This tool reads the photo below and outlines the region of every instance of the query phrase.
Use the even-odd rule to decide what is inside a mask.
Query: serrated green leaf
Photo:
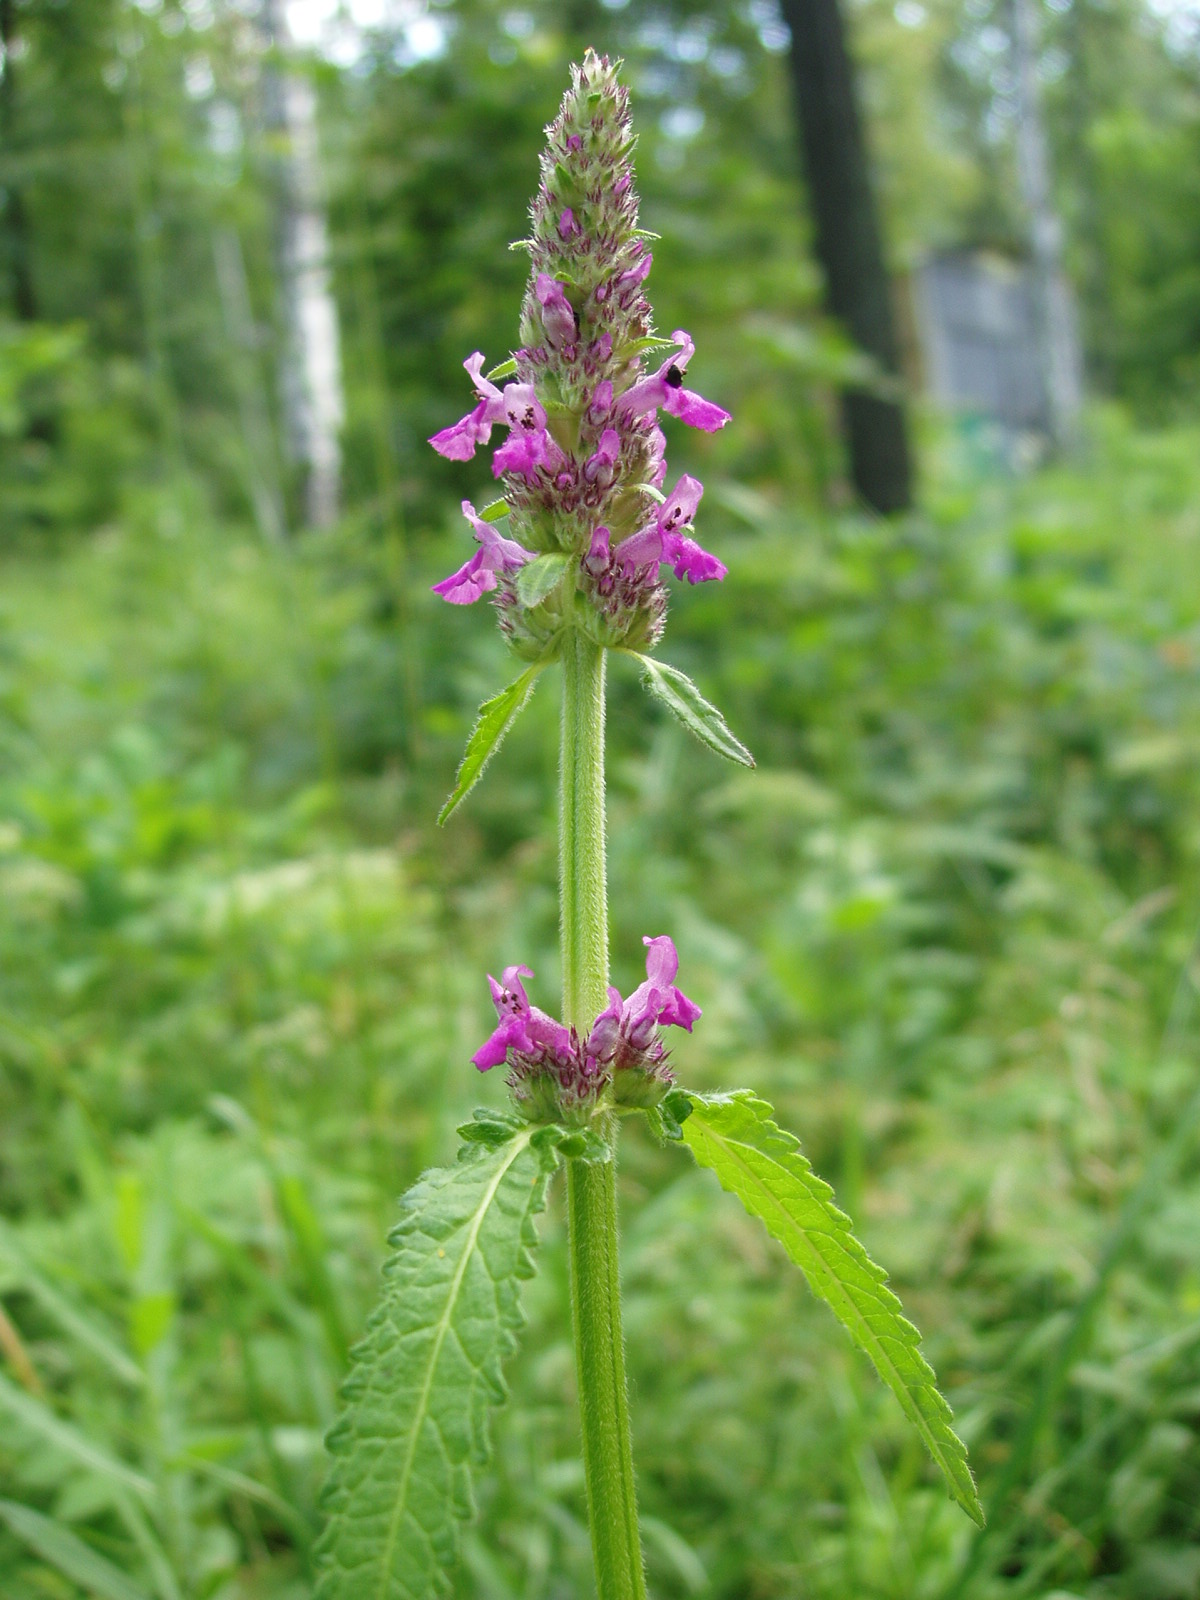
[[[682,1137],[700,1164],[713,1170],[724,1188],[738,1197],[752,1214],[758,1216],[803,1272],[813,1292],[823,1298],[890,1387],[942,1473],[952,1497],[982,1527],[984,1518],[962,1443],[951,1427],[952,1412],[937,1388],[935,1374],[920,1352],[918,1330],[903,1316],[899,1299],[886,1287],[886,1273],[872,1261],[851,1230],[850,1220],[834,1205],[832,1189],[813,1172],[796,1139],[773,1122],[771,1107],[748,1090],[722,1095],[690,1095],[692,1113],[683,1124]]]
[[[70,1581],[100,1600],[150,1600],[146,1592],[67,1528],[29,1507],[7,1500],[0,1500],[0,1518],[17,1538]]]
[[[720,712],[704,699],[697,687],[684,673],[650,657],[636,654],[643,668],[643,683],[647,690],[664,704],[678,720],[699,740],[724,758],[753,769],[755,762],[751,754],[730,731]]]
[[[501,1363],[514,1347],[520,1322],[519,1280],[531,1275],[535,1215],[544,1208],[547,1183],[559,1157],[553,1140],[534,1142],[535,1128],[527,1125],[499,1147],[471,1143],[453,1167],[428,1172],[402,1200],[403,1218],[389,1239],[396,1251],[385,1267],[383,1298],[371,1317],[343,1390],[344,1414],[327,1441],[334,1461],[322,1501],[330,1519],[317,1547],[321,1570],[315,1600],[425,1600],[444,1592],[457,1554],[461,1521],[473,1512],[472,1471],[487,1459],[487,1410],[506,1396]]]
[[[481,776],[489,760],[499,747],[508,731],[528,701],[537,678],[546,663],[535,663],[499,694],[483,703],[458,770],[455,787],[438,816],[438,826],[443,825]]]
[[[570,557],[565,553],[553,552],[538,556],[521,568],[516,583],[517,592],[522,604],[528,607],[536,606],[552,592],[561,581]]]
[[[486,381],[497,382],[516,373],[517,369],[516,357],[511,357],[489,371],[485,376]]]

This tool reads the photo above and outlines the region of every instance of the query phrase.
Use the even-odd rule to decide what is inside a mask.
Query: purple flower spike
[[[480,546],[467,563],[455,573],[433,586],[433,591],[450,603],[462,605],[473,603],[485,593],[497,589],[499,575],[511,575],[520,569],[534,555],[515,541],[503,538],[492,525],[479,518],[471,501],[463,500],[461,509],[470,523]]]
[[[498,388],[481,376],[485,356],[480,352],[476,352],[462,364],[471,377],[480,403],[466,416],[457,423],[432,436],[429,441],[435,450],[445,458],[464,461],[472,458],[478,445],[488,443],[493,425],[505,421],[504,396]]]
[[[665,416],[712,433],[730,419],[726,411],[685,386],[694,345],[687,331],[677,331],[661,365],[646,366],[646,350],[657,345],[646,290],[654,259],[639,221],[630,155],[635,141],[617,63],[587,50],[546,136],[526,241],[530,264],[510,378],[500,388],[483,376],[483,357],[477,351],[466,364],[475,392],[474,410],[430,441],[443,456],[467,462],[480,445],[492,445],[492,471],[502,482],[516,544],[500,545],[493,534],[479,535],[480,550],[436,591],[459,605],[494,591],[500,628],[516,654],[527,662],[545,663],[562,654],[565,639],[577,628],[605,648],[652,651],[663,635],[670,573],[691,584],[722,578],[726,567],[696,543],[690,529],[701,487],[685,477],[660,513],[654,503],[667,480]],[[506,577],[531,555],[568,555],[573,589],[526,597]],[[507,431],[497,441],[491,431],[498,423]]]

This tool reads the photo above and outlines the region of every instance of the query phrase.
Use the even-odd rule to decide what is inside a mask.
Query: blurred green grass
[[[894,525],[802,511],[708,475],[704,537],[730,564],[727,583],[677,595],[664,655],[695,677],[760,759],[756,774],[727,770],[665,722],[618,663],[610,687],[615,981],[635,980],[642,934],[672,931],[704,1020],[675,1053],[679,1074],[699,1088],[745,1082],[772,1098],[889,1269],[955,1404],[992,1522],[981,1542],[943,1496],[895,1407],[765,1238],[699,1173],[630,1130],[622,1170],[633,1407],[653,1590],[661,1596],[1185,1600],[1200,1593],[1200,1196],[1195,1171],[1197,923],[1200,919],[1200,438],[1193,428],[1143,435],[1101,411],[1084,464],[1018,480],[982,474],[953,434],[931,439],[925,512]],[[147,495],[86,544],[5,556],[0,597],[0,980],[0,1567],[6,1599],[304,1596],[326,1429],[345,1355],[370,1306],[395,1198],[423,1166],[450,1158],[455,1122],[504,1088],[468,1065],[488,1020],[484,972],[523,959],[543,1004],[555,995],[554,684],[547,682],[469,805],[441,835],[432,828],[477,701],[504,680],[505,661],[483,618],[436,606],[425,587],[450,564],[446,537],[421,536],[400,630],[387,557],[347,529],[272,551],[238,528],[171,515]],[[526,1333],[457,1591],[484,1600],[590,1594],[559,1212],[551,1208]]]

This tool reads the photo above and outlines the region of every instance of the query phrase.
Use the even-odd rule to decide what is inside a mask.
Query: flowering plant
[[[730,414],[685,386],[694,344],[686,331],[655,337],[643,288],[653,260],[633,189],[627,96],[610,61],[588,52],[548,133],[527,247],[533,264],[522,310],[520,349],[488,374],[479,351],[464,362],[476,396],[472,409],[429,441],[446,458],[467,462],[504,427],[491,465],[505,492],[481,511],[462,503],[477,549],[434,590],[453,605],[492,596],[501,628],[526,670],[482,708],[441,821],[467,796],[547,666],[562,666],[560,857],[563,1020],[529,1003],[522,964],[489,981],[499,1022],[472,1058],[481,1072],[506,1064],[513,1110],[479,1112],[463,1129],[459,1164],[427,1173],[404,1198],[383,1289],[344,1391],[344,1415],[332,1434],[318,1600],[421,1600],[443,1591],[471,1500],[471,1473],[486,1460],[487,1406],[504,1397],[502,1366],[520,1325],[519,1280],[533,1271],[534,1223],[554,1172],[565,1167],[572,1306],[589,1519],[599,1600],[640,1600],[644,1595],[620,1314],[615,1168],[620,1116],[642,1113],[663,1142],[682,1144],[765,1224],[891,1387],[961,1506],[982,1520],[966,1457],[913,1328],[794,1139],[774,1124],[771,1108],[748,1091],[702,1096],[676,1084],[661,1030],[691,1031],[702,1010],[676,984],[680,959],[669,935],[647,937],[646,979],[626,999],[609,984],[604,788],[605,653],[619,650],[640,660],[647,688],[715,752],[752,767],[752,758],[689,678],[650,655],[664,633],[668,572],[691,583],[723,579],[727,568],[692,537],[702,486],[686,474],[667,492],[666,442],[658,414],[713,432]]]

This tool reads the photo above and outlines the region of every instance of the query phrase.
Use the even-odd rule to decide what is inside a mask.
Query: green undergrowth
[[[615,982],[636,982],[642,935],[672,931],[704,1019],[676,1051],[682,1077],[700,1090],[747,1082],[777,1106],[922,1330],[975,1465],[989,1529],[980,1536],[948,1500],[898,1408],[759,1228],[704,1174],[629,1128],[622,1164],[630,1374],[649,1568],[655,1594],[826,1600],[1186,1600],[1200,1593],[1200,1194],[1195,1177],[1200,868],[1200,441],[1193,430],[1144,436],[1101,414],[1084,465],[1018,480],[982,475],[949,436],[934,449],[924,515],[899,524],[799,514],[706,472],[704,541],[730,563],[728,582],[679,593],[663,655],[720,705],[759,763],[733,776],[642,694],[636,662],[613,662],[610,695]],[[425,1167],[445,1163],[471,1103],[503,1104],[503,1084],[469,1067],[488,1022],[484,971],[526,960],[549,995],[557,980],[550,815],[557,688],[550,676],[465,805],[434,835],[474,708],[513,676],[510,662],[425,591],[456,559],[432,531],[409,554],[411,597],[399,593],[395,553],[361,548],[352,529],[279,556],[241,532],[133,511],[121,522],[55,555],[6,557],[0,590],[0,1568],[6,1600],[307,1597],[333,1399],[375,1293],[398,1196]],[[584,1600],[591,1585],[574,1409],[561,1196],[552,1188],[523,1338],[457,1581],[462,1600]]]

